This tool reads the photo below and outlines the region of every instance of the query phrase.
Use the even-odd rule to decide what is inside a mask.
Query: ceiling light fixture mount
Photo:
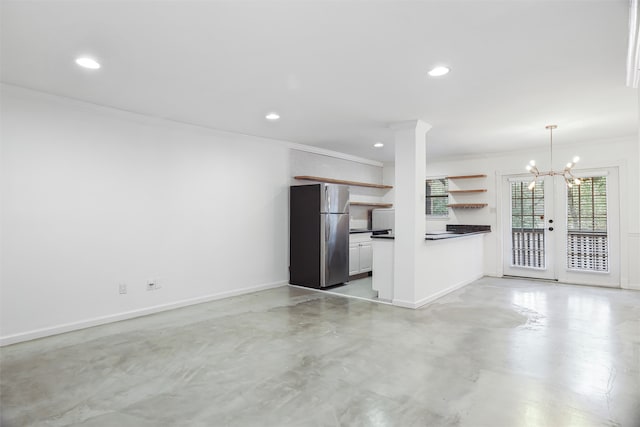
[[[274,112],[269,112],[265,117],[266,119],[271,121],[275,121],[280,119],[280,115],[278,113]]]
[[[526,168],[529,172],[533,174],[534,178],[528,186],[529,190],[533,190],[535,188],[538,177],[543,176],[550,176],[552,177],[557,175],[563,177],[568,188],[570,188],[574,185],[581,185],[581,180],[572,174],[572,169],[580,159],[576,155],[571,162],[567,163],[562,172],[557,172],[553,170],[553,130],[557,129],[558,125],[548,125],[544,127],[550,131],[550,170],[542,172],[537,168],[535,160],[530,161]]]
[[[443,66],[437,66],[428,72],[428,75],[432,77],[438,77],[443,76],[449,73],[450,72],[450,68]]]
[[[384,145],[382,142],[375,142],[377,143],[373,144],[373,147],[377,148],[381,148],[385,146]]]
[[[97,69],[101,68],[101,64],[96,61],[96,60],[89,57],[78,57],[75,61],[77,65],[78,65],[84,68],[91,69]]]

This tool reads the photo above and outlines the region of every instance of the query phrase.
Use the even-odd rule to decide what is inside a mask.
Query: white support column
[[[425,243],[425,195],[426,159],[426,133],[431,129],[431,125],[419,120],[412,120],[391,125],[395,132],[395,199],[394,286],[394,304],[408,306],[412,306],[417,300],[416,288],[419,275],[419,263],[426,261],[418,259],[419,250]]]

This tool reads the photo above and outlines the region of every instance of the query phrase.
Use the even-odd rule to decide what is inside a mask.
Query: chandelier
[[[557,175],[563,177],[567,186],[570,188],[574,185],[581,185],[581,180],[572,174],[572,169],[580,159],[576,155],[571,162],[567,163],[563,171],[561,172],[557,172],[553,170],[553,130],[557,128],[557,125],[548,125],[544,127],[550,131],[550,162],[551,170],[542,172],[537,168],[535,160],[531,160],[526,167],[527,170],[535,176],[528,186],[529,191],[535,188],[537,179],[541,176],[550,176],[552,177]]]

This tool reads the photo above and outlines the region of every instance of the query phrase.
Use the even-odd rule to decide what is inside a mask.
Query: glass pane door
[[[563,282],[618,287],[620,286],[620,229],[618,168],[604,168],[587,172],[580,174],[581,185],[568,188],[564,186],[562,193],[564,199],[557,202],[566,210],[565,228],[559,231],[563,237],[559,242],[559,254],[558,265],[563,266],[558,272],[558,280]]]
[[[609,272],[609,254],[607,218],[607,176],[582,178],[582,185],[567,188],[567,268],[572,270]]]
[[[529,188],[530,181],[517,178],[505,179],[503,183],[508,208],[507,219],[503,233],[505,237],[504,262],[503,270],[506,275],[552,279],[554,278],[553,259],[553,244],[549,241],[551,228],[546,228],[550,210],[553,204],[548,201],[552,200],[553,188],[546,180],[540,179],[533,188]]]
[[[556,280],[567,283],[620,287],[620,226],[618,168],[603,168],[591,172],[585,171],[580,175],[581,185],[567,186],[564,180],[548,176],[538,180],[534,188],[529,188],[529,176],[502,177],[502,201],[503,275]]]
[[[513,266],[536,268],[544,268],[546,263],[545,256],[544,211],[544,186],[540,185],[529,191],[527,182],[511,182],[511,261]]]

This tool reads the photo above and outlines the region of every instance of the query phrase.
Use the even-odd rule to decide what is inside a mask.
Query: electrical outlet
[[[161,288],[160,284],[156,281],[148,281],[146,287],[147,291],[153,291],[157,290]]]
[[[119,284],[119,294],[127,294],[127,285],[125,284]]]

